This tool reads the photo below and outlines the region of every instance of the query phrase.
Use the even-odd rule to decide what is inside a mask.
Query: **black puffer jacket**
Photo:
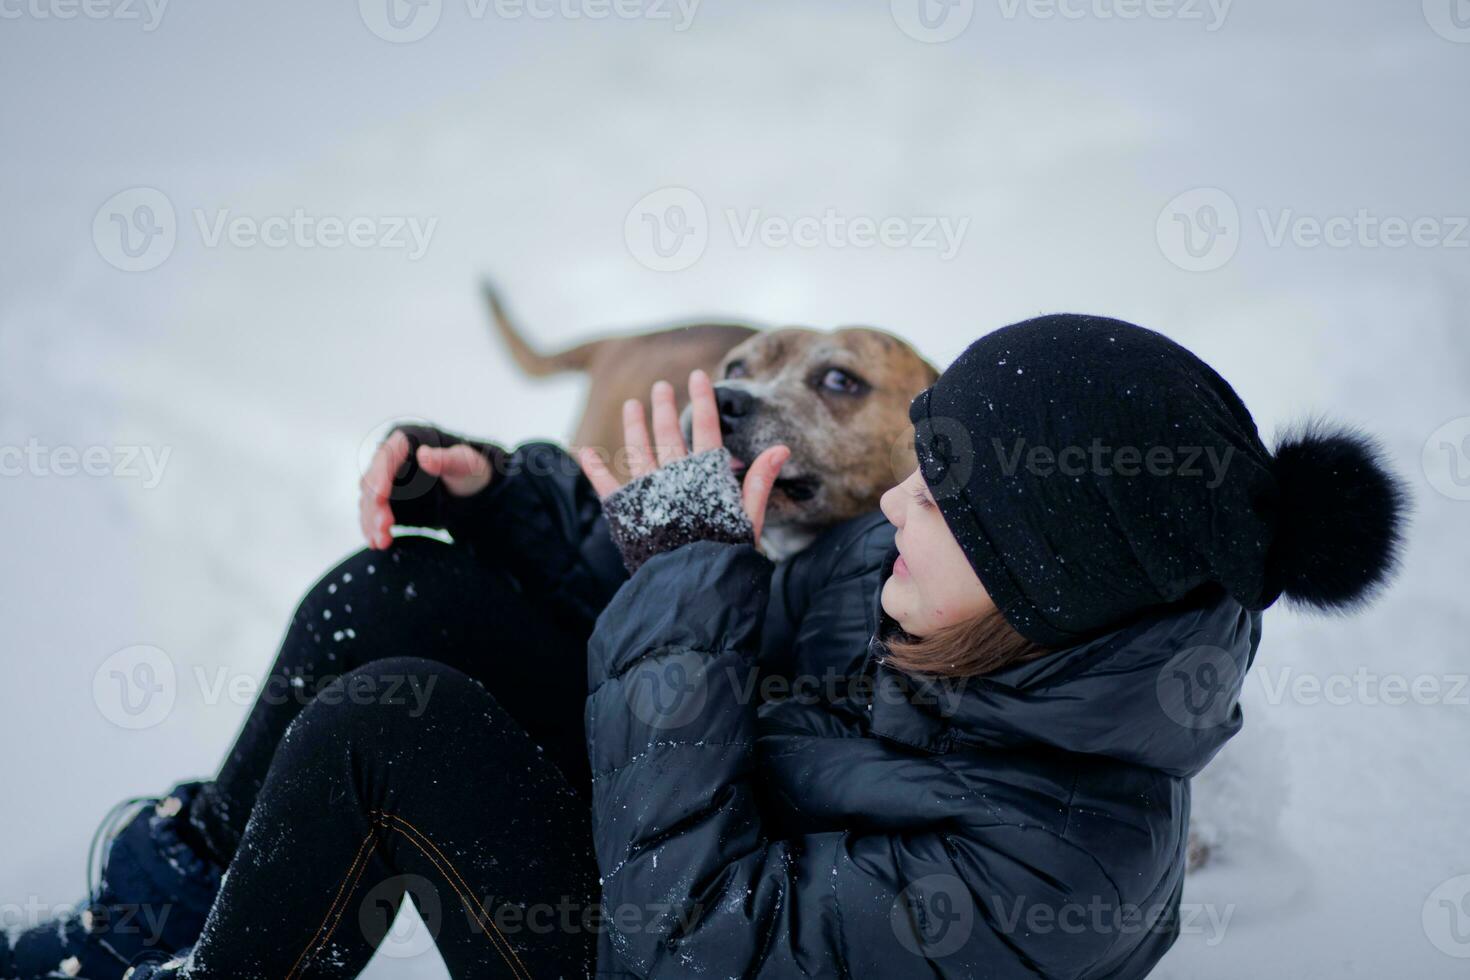
[[[698,541],[652,557],[624,582],[591,490],[563,455],[559,476],[544,472],[560,450],[538,443],[496,461],[508,473],[474,506],[476,535],[499,534],[529,576],[583,609],[615,591],[599,618],[589,649],[588,741],[594,774],[594,823],[606,920],[600,967],[602,975],[648,977],[1142,977],[1177,935],[1189,806],[1189,781],[1241,725],[1237,696],[1260,637],[1260,618],[1224,596],[1205,596],[1081,645],[967,683],[914,682],[882,665],[880,589],[894,561],[893,528],[877,514],[842,524],[777,568],[749,545]]]

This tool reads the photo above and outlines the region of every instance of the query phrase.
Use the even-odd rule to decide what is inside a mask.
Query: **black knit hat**
[[[1027,639],[1052,647],[1068,645],[1213,584],[1253,610],[1267,607],[1282,595],[1324,609],[1350,608],[1374,594],[1396,565],[1407,497],[1373,441],[1359,432],[1310,426],[1282,441],[1274,455],[1262,444],[1251,415],[1227,382],[1191,352],[1157,332],[1107,318],[1067,314],[1040,317],[981,336],[910,405],[920,469],[951,531],[1006,620]]]

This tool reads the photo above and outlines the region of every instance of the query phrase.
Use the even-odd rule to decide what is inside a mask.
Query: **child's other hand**
[[[411,443],[402,430],[395,430],[378,448],[360,484],[359,514],[361,528],[368,546],[378,550],[385,549],[392,544],[391,528],[394,522],[390,501],[394,477],[408,457]],[[472,496],[488,486],[492,473],[488,458],[469,445],[462,443],[446,447],[419,446],[416,455],[417,464],[424,472],[440,478],[444,487],[455,496]]]
[[[624,440],[628,457],[628,468],[634,480],[689,454],[679,424],[673,385],[660,380],[651,389],[654,443],[652,448],[641,401],[630,399],[623,404]],[[742,484],[742,505],[753,527],[758,543],[770,494],[781,468],[790,456],[789,447],[775,444],[762,452],[747,466]],[[712,382],[703,370],[695,370],[689,377],[693,447],[695,454],[722,447],[720,420]],[[600,498],[605,498],[623,486],[593,448],[584,447],[578,451],[578,462]]]

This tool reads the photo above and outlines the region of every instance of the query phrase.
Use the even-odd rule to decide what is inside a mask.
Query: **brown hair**
[[[1045,655],[1050,649],[1026,639],[1011,626],[997,610],[966,621],[937,629],[926,637],[915,637],[899,630],[885,640],[889,655],[886,662],[905,673],[949,677],[979,676]]]

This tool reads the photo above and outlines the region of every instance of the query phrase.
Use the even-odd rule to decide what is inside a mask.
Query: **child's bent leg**
[[[360,551],[326,574],[301,599],[261,693],[212,785],[207,784],[190,818],[216,856],[227,861],[236,848],[283,732],[307,703],[333,679],[366,663],[406,653],[447,664],[482,682],[580,791],[590,780],[581,725],[585,691],[585,644],[592,625],[552,612],[539,596],[529,595],[491,558],[427,537],[399,537],[388,551]],[[535,644],[508,643],[532,636]]]
[[[293,723],[279,746],[229,872],[194,953],[190,977],[353,977],[360,971],[387,930],[404,892],[411,893],[454,976],[525,978],[585,976],[594,968],[597,883],[587,804],[481,685],[439,662],[405,658],[375,662],[329,684]],[[485,655],[521,656],[509,642]]]

